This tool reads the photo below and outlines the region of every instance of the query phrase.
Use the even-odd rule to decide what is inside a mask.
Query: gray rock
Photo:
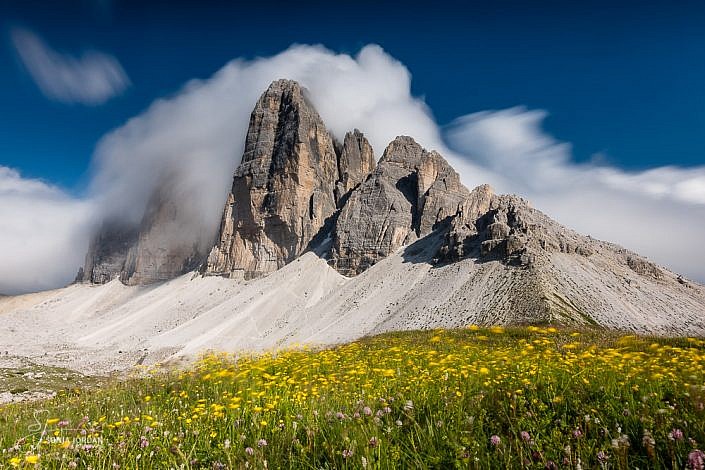
[[[203,242],[209,237],[203,237],[195,231],[192,221],[184,216],[171,193],[173,188],[171,184],[163,184],[148,203],[147,210],[140,225],[141,229],[137,244],[129,251],[122,281],[132,285],[143,285],[168,280],[195,269],[205,260],[211,245]]]
[[[469,254],[467,243],[478,235],[478,231],[477,224],[480,217],[488,212],[495,195],[492,189],[489,185],[481,185],[473,190],[462,203],[457,213],[451,219],[446,230],[445,239],[438,251],[437,256],[437,260],[442,261],[455,261],[470,255]]]
[[[441,223],[446,222],[459,213],[461,207],[470,196],[470,192],[460,181],[460,176],[439,153],[432,151],[423,154],[420,164],[416,168],[419,220],[417,230],[418,236],[425,236],[437,228]]]
[[[332,139],[316,111],[306,98],[305,93],[298,83],[288,80],[278,80],[270,85],[258,101],[252,113],[242,161],[236,172],[224,213],[219,241],[209,256],[206,271],[215,274],[241,273],[246,277],[253,277],[274,271],[291,261],[308,249],[309,244],[336,210],[335,190],[338,179],[338,161]],[[354,181],[358,172],[355,162],[348,166],[348,181]],[[345,154],[353,161],[355,153],[350,149]]]
[[[400,136],[390,143],[373,173],[358,187],[354,189],[337,217],[332,233],[333,245],[330,264],[340,272],[348,276],[358,274],[403,246],[430,233],[462,211],[463,205],[470,197],[470,193],[460,182],[459,176],[437,152],[427,152],[410,137]]]
[[[599,252],[605,253],[618,264],[625,265],[641,276],[651,277],[658,280],[663,278],[663,271],[647,260],[618,246],[581,235],[561,225],[530,205],[528,201],[513,195],[492,195],[489,189],[483,191],[473,190],[475,198],[483,201],[478,210],[469,216],[458,214],[449,224],[444,241],[437,253],[436,260],[445,262],[458,260],[464,257],[476,257],[480,262],[499,260],[506,264],[527,268],[549,264],[553,253],[560,253],[588,258]]]
[[[85,261],[84,267],[79,270],[80,280],[98,284],[103,284],[117,278],[126,281],[129,276],[125,271],[129,251],[133,249],[139,238],[139,229],[135,227],[126,227],[122,222],[114,221],[106,221],[101,227],[91,242]]]
[[[649,276],[654,278],[659,279],[663,278],[663,273],[657,266],[650,262],[644,259],[637,256],[631,255],[627,255],[626,260],[628,267],[638,274],[644,276]]]
[[[373,149],[365,137],[359,130],[355,130],[346,134],[343,143],[338,160],[338,168],[339,174],[338,181],[336,185],[336,201],[339,208],[344,204],[350,192],[360,184],[374,170],[376,163]]]
[[[474,255],[483,260],[490,259],[499,259],[507,263],[527,266],[539,259],[543,253],[556,252],[578,254],[588,257],[592,252],[590,239],[561,226],[539,211],[533,209],[527,201],[516,196],[506,195],[497,196],[493,195],[490,199],[487,212],[479,216],[473,224],[451,224],[447,240],[453,240],[453,245],[462,244],[462,250],[452,245],[447,241],[439,252],[439,258],[443,259],[445,254],[453,251],[461,257]],[[474,226],[475,230],[466,230],[462,233],[457,233],[458,226]]]
[[[340,272],[346,275],[354,275],[359,273],[417,237],[414,228],[414,224],[418,209],[418,188],[416,168],[421,162],[424,151],[411,137],[397,137],[387,148],[373,173],[356,189],[351,194],[338,216],[332,233],[333,245],[331,256],[331,265]]]

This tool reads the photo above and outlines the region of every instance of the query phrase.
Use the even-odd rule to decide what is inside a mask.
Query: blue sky
[[[0,164],[20,170],[24,176],[43,178],[78,194],[86,187],[91,156],[99,137],[145,109],[154,99],[175,94],[188,79],[208,77],[233,58],[273,55],[294,43],[322,44],[336,52],[356,53],[364,44],[377,43],[412,72],[412,93],[424,97],[439,124],[446,124],[462,114],[521,105],[548,111],[543,129],[558,139],[572,143],[574,160],[581,161],[597,158],[630,171],[671,164],[687,166],[702,164],[705,156],[705,2],[520,2],[434,3],[431,7],[406,1],[403,7],[371,2],[252,3],[238,6],[233,2],[132,2],[104,1],[41,2],[31,1],[4,2],[0,8],[3,37],[0,58]],[[9,36],[14,27],[30,30],[56,51],[77,56],[89,48],[115,56],[131,82],[124,92],[100,105],[69,104],[46,98],[22,64]]]

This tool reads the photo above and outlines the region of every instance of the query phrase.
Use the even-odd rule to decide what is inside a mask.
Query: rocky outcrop
[[[482,259],[497,258],[513,264],[530,265],[544,252],[556,252],[576,254],[588,257],[592,252],[589,239],[562,227],[540,212],[532,208],[528,202],[515,196],[502,195],[493,199],[488,212],[478,220],[477,225],[479,229],[480,255]]]
[[[444,242],[438,253],[439,260],[454,261],[467,256],[473,256],[483,260],[497,259],[509,264],[526,266],[530,266],[545,253],[555,252],[577,254],[581,256],[589,256],[593,253],[592,240],[559,225],[544,214],[531,207],[527,200],[511,195],[492,195],[482,191],[487,208],[486,212],[479,211],[468,216],[458,215],[452,220]]]
[[[279,80],[271,84],[258,101],[252,114],[241,164],[236,171],[224,213],[219,240],[208,259],[207,273],[239,273],[248,278],[275,271],[304,252],[336,209],[336,185],[339,179],[338,160],[332,139],[316,111],[306,98],[304,90],[295,81]],[[354,151],[342,152],[353,159]],[[358,170],[353,163],[349,168],[354,173]]]
[[[656,279],[663,279],[664,274],[656,265],[640,257],[628,254],[626,256],[626,262],[630,269],[631,269],[639,275],[652,277]],[[679,282],[685,284],[680,276],[679,277]]]
[[[439,261],[455,261],[470,255],[470,245],[469,241],[478,235],[478,229],[477,225],[478,219],[489,211],[492,202],[496,197],[492,188],[488,185],[481,185],[473,190],[469,195],[462,203],[457,213],[450,220],[444,237],[444,241],[438,251],[436,258]]]
[[[424,153],[419,164],[416,169],[417,191],[418,197],[418,225],[417,232],[420,236],[424,236],[436,229],[440,224],[448,221],[462,211],[465,206],[468,210],[472,205],[473,198],[467,189],[460,181],[459,175],[438,152],[432,151]]]
[[[403,246],[430,233],[441,224],[457,214],[471,193],[460,183],[459,176],[437,152],[427,152],[410,137],[402,136],[396,138],[386,149],[376,169],[359,187],[352,191],[336,220],[332,233],[333,245],[331,255],[331,265],[345,275],[356,275]]]
[[[554,254],[564,254],[586,259],[598,253],[608,258],[616,265],[625,266],[638,275],[656,280],[665,280],[664,271],[648,260],[619,246],[579,234],[561,225],[540,211],[532,207],[528,201],[513,195],[494,195],[487,185],[475,189],[462,211],[452,218],[445,233],[444,238],[435,258],[437,262],[451,262],[470,257],[482,262],[499,261],[506,265],[532,269],[550,265]]]
[[[376,163],[373,149],[365,137],[359,130],[346,133],[342,147],[339,152],[338,165],[339,176],[336,186],[336,202],[339,208],[344,204],[350,192],[360,184],[374,170]]]
[[[332,233],[333,245],[331,256],[331,265],[340,272],[347,275],[354,275],[359,273],[417,237],[414,228],[418,202],[417,183],[415,169],[421,160],[423,149],[409,137],[399,137],[388,146],[374,172],[352,193],[338,216]]]
[[[203,262],[210,248],[210,244],[203,243],[209,239],[196,232],[198,228],[191,221],[180,216],[180,208],[171,192],[171,185],[163,185],[153,196],[148,204],[146,212],[140,225],[141,229],[137,242],[128,254],[123,281],[128,284],[143,285],[168,280],[195,269]]]

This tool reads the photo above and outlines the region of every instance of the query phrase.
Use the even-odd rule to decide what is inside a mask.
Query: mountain
[[[133,355],[159,359],[180,351],[194,353],[203,348],[255,349],[301,342],[332,343],[382,331],[436,327],[460,327],[471,323],[494,324],[558,323],[595,326],[666,335],[705,335],[705,288],[619,246],[576,233],[554,221],[519,196],[497,194],[487,185],[468,190],[450,164],[436,151],[425,149],[407,135],[395,138],[378,159],[361,131],[351,129],[340,143],[330,133],[299,83],[278,79],[263,93],[252,113],[241,163],[235,172],[219,227],[201,227],[207,233],[217,234],[211,244],[197,243],[182,235],[194,232],[173,193],[177,187],[172,176],[157,188],[140,223],[134,226],[107,221],[92,243],[79,279],[85,283],[19,300],[0,299],[0,311],[15,319],[12,335],[26,327],[28,335],[47,330],[47,344],[57,343],[56,331],[63,332],[62,350],[93,352],[121,348]]]
[[[207,269],[209,273],[241,273],[246,279],[272,272],[295,259],[308,249],[310,241],[320,232],[327,220],[336,211],[336,184],[339,179],[339,157],[335,149],[333,140],[318,114],[305,97],[302,89],[295,81],[278,80],[271,85],[258,101],[252,113],[241,163],[236,171],[224,214],[218,245],[210,254]]]
[[[276,349],[297,344],[329,345],[383,332],[414,329],[463,327],[470,324],[502,324],[548,322],[598,326],[648,334],[701,336],[705,334],[704,289],[696,284],[684,285],[662,273],[661,279],[638,273],[619,258],[615,262],[609,249],[586,256],[556,251],[546,253],[548,267],[517,266],[500,259],[479,260],[470,256],[451,262],[432,262],[447,241],[444,232],[436,232],[396,251],[353,278],[344,276],[311,250],[271,274],[246,281],[190,273],[165,282],[142,286],[126,286],[116,279],[104,285],[77,284],[58,290],[0,299],[0,350],[39,363],[59,366],[94,374],[197,355],[203,351],[256,351]]]
[[[85,259],[85,265],[78,271],[76,282],[84,281],[96,284],[103,284],[115,279],[129,285],[144,285],[168,280],[195,269],[201,265],[211,246],[202,242],[213,238],[200,236],[199,231],[216,232],[208,228],[199,228],[197,218],[185,210],[179,202],[184,198],[179,192],[177,175],[165,175],[160,181],[147,203],[144,215],[138,225],[115,218],[111,218],[105,221],[92,241]]]
[[[356,275],[408,244],[444,226],[462,210],[464,204],[471,205],[471,201],[481,204],[489,202],[489,187],[480,187],[471,194],[461,183],[459,176],[438,153],[426,151],[410,137],[402,136],[395,139],[386,149],[377,167],[359,186],[354,189],[336,219],[331,235],[333,242],[331,255],[332,266],[345,275]],[[467,209],[481,212],[480,208]]]

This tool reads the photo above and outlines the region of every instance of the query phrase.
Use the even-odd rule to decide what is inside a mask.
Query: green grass
[[[387,334],[330,349],[314,350],[303,348],[256,356],[208,355],[187,370],[155,369],[145,378],[112,381],[98,389],[64,391],[50,401],[0,407],[0,466],[55,468],[172,468],[595,468],[690,468],[705,443],[705,342],[693,338],[663,339],[623,336],[595,330],[579,332],[531,327],[412,332]]]

